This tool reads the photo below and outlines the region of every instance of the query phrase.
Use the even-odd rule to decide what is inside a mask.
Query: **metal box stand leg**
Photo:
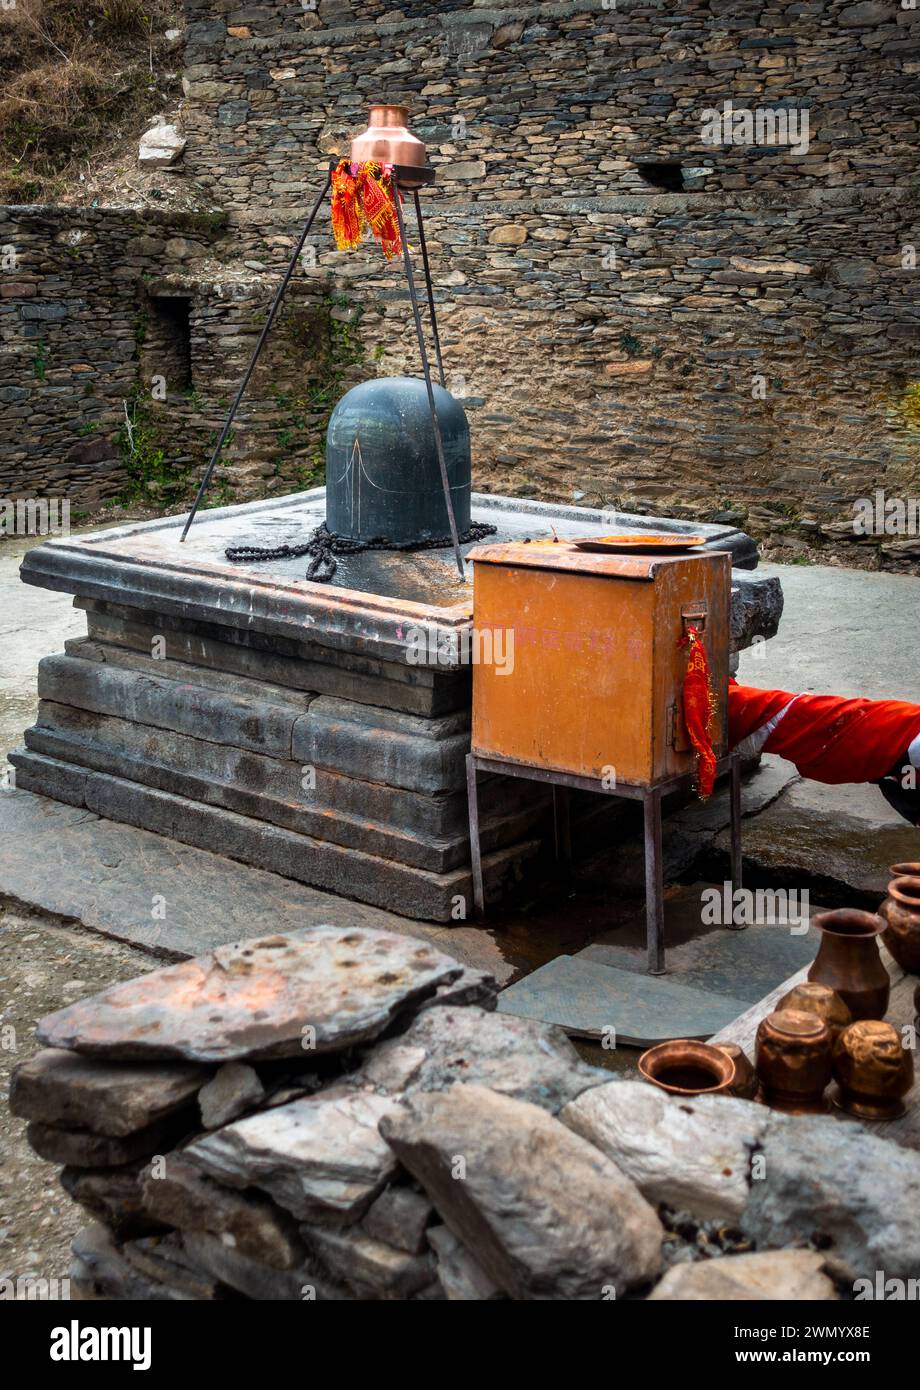
[[[646,904],[647,970],[649,974],[663,974],[665,969],[662,837],[661,800],[661,789],[653,786],[643,794]]]
[[[484,918],[485,910],[481,855],[478,807],[477,776],[475,756],[471,753],[466,756],[466,772],[468,796],[474,912],[478,919]]]

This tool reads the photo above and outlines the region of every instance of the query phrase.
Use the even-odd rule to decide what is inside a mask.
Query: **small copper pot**
[[[822,1113],[828,1108],[823,1094],[831,1078],[832,1036],[829,1025],[814,1014],[788,1009],[772,1013],[762,1020],[758,1028],[756,1042],[756,1066],[767,1104],[779,1110],[792,1113]]]
[[[791,1009],[814,1014],[829,1025],[834,1040],[841,1031],[853,1021],[851,1012],[838,994],[828,986],[817,982],[805,981],[794,986],[777,1004],[777,1010]]]
[[[359,164],[372,160],[397,166],[397,182],[404,188],[417,188],[433,180],[433,172],[428,164],[425,146],[408,128],[409,109],[405,105],[371,105],[368,127],[351,141],[350,160]]]
[[[883,1120],[897,1118],[905,1113],[904,1097],[913,1086],[914,1074],[913,1058],[909,1050],[903,1047],[897,1029],[885,1022],[877,1020],[861,1020],[850,1025],[837,1039],[833,1051],[833,1072],[839,1088],[834,1102],[845,1112],[864,1120]]]
[[[920,876],[920,863],[915,862],[911,863],[906,862],[895,864],[890,866],[888,871],[891,877],[894,878],[905,876]]]
[[[821,932],[821,941],[817,955],[808,972],[808,979],[827,985],[837,993],[848,1007],[854,1019],[883,1018],[888,1006],[891,980],[879,954],[878,939],[886,925],[879,916],[861,910],[844,908],[818,914],[812,920],[812,925]]]
[[[719,1047],[689,1039],[676,1039],[655,1045],[641,1055],[638,1062],[639,1072],[645,1080],[672,1094],[683,1096],[728,1092],[735,1075],[735,1062]]]
[[[879,915],[887,925],[881,938],[891,955],[909,973],[920,974],[920,874],[895,876],[888,885],[888,895],[879,908]]]
[[[720,1043],[714,1045],[731,1058],[734,1068],[733,1078],[728,1093],[740,1098],[752,1100],[756,1098],[759,1087],[757,1075],[753,1064],[741,1047],[733,1043]]]

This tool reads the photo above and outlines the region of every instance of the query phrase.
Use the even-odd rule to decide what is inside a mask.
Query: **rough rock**
[[[74,1201],[103,1223],[120,1239],[153,1233],[161,1229],[161,1223],[147,1210],[144,1200],[140,1175],[147,1164],[146,1157],[131,1164],[111,1168],[89,1169],[66,1167],[59,1173],[61,1185]]]
[[[446,1008],[430,1009],[415,1020],[405,1034],[376,1045],[358,1073],[359,1080],[390,1095],[408,1092],[442,1090],[458,1082],[476,1083],[555,1113],[587,1088],[609,1083],[611,1073],[583,1062],[561,1028],[505,1014],[486,1013],[476,1008]]]
[[[498,1285],[490,1278],[446,1225],[441,1225],[428,1230],[428,1241],[437,1259],[438,1281],[447,1299],[451,1301],[481,1301],[503,1299],[504,1295]]]
[[[145,1211],[168,1226],[211,1234],[241,1254],[280,1269],[292,1269],[304,1260],[304,1251],[293,1222],[288,1215],[268,1199],[256,1193],[242,1195],[209,1178],[179,1153],[166,1155],[162,1170],[148,1167],[140,1177]]]
[[[184,1111],[167,1117],[143,1129],[123,1137],[104,1136],[83,1130],[73,1130],[50,1125],[42,1121],[33,1121],[27,1126],[26,1137],[31,1147],[42,1158],[61,1165],[88,1168],[110,1167],[131,1163],[136,1159],[169,1150],[196,1128],[194,1112]]]
[[[366,1236],[356,1228],[337,1230],[302,1225],[301,1233],[309,1248],[333,1277],[348,1285],[360,1296],[387,1299],[406,1299],[431,1284],[435,1275],[435,1263],[430,1254],[415,1255]]]
[[[344,1222],[357,1221],[395,1172],[396,1164],[391,1151],[378,1132],[379,1120],[397,1107],[394,1101],[365,1090],[334,1089],[250,1116],[196,1141],[185,1150],[185,1157],[210,1175],[235,1187],[255,1186],[268,1192],[279,1204],[303,1220],[336,1218]]]
[[[614,1161],[650,1202],[685,1208],[701,1218],[718,1217],[736,1221],[740,1217],[748,1200],[750,1157],[766,1127],[769,1112],[748,1102],[718,1095],[679,1102],[660,1090],[641,1081],[619,1081],[584,1092],[560,1113],[560,1120]]]
[[[120,1137],[134,1133],[188,1103],[209,1074],[198,1066],[112,1065],[60,1049],[43,1049],[18,1065],[12,1075],[9,1102],[12,1113],[25,1119],[43,1121],[62,1128],[88,1129],[98,1134]]]
[[[140,166],[148,168],[161,168],[168,167],[178,161],[186,146],[186,141],[174,125],[165,123],[153,126],[142,135],[139,142],[138,159]]]
[[[619,1292],[650,1280],[659,1269],[663,1231],[657,1216],[633,1184],[610,1160],[537,1106],[473,1085],[456,1085],[444,1092],[413,1095],[400,1110],[385,1117],[379,1128],[400,1159],[427,1191],[442,1218],[500,1287],[514,1298],[601,1299],[611,1286]]]
[[[240,1062],[230,1062],[224,1064],[209,1082],[202,1087],[198,1096],[202,1122],[207,1129],[215,1129],[234,1119],[244,1111],[258,1104],[265,1097],[265,1090],[257,1072],[252,1067]]]
[[[920,1265],[920,1154],[879,1138],[855,1124],[843,1124],[829,1117],[773,1118],[766,1131],[758,1158],[764,1175],[751,1183],[749,1201],[740,1225],[759,1248],[788,1246],[816,1239],[835,1271],[845,1278],[874,1277],[876,1271],[884,1271],[887,1277],[916,1278]]]
[[[368,1210],[361,1224],[364,1232],[373,1239],[412,1254],[421,1254],[427,1249],[426,1230],[435,1214],[431,1202],[424,1196],[407,1186],[390,1186],[384,1190]]]
[[[185,1250],[182,1237],[174,1232],[164,1235],[154,1235],[127,1242],[122,1246],[121,1253],[126,1261],[142,1274],[173,1291],[175,1295],[199,1301],[208,1301],[218,1297],[217,1281],[194,1264]]]
[[[221,1283],[251,1299],[262,1301],[324,1301],[348,1298],[348,1293],[319,1272],[311,1262],[292,1270],[278,1270],[248,1257],[213,1236],[191,1231],[182,1237],[185,1250],[193,1262]]]
[[[72,1294],[81,1299],[113,1299],[139,1301],[188,1301],[192,1295],[179,1291],[151,1278],[132,1265],[117,1249],[108,1231],[99,1223],[93,1223],[78,1232],[72,1242],[74,1260],[71,1267]]]
[[[461,964],[412,937],[372,930],[315,926],[293,936],[270,936],[219,947],[207,954],[111,987],[42,1019],[37,1030],[40,1040],[50,1046],[126,1060],[177,1057],[203,1062],[288,1057],[343,1049],[380,1034],[396,1015],[462,975]]]
[[[652,1301],[678,1300],[697,1301],[779,1301],[794,1300],[827,1301],[838,1298],[834,1284],[824,1271],[825,1259],[821,1254],[803,1249],[724,1256],[690,1264],[678,1264],[669,1269],[649,1296]]]

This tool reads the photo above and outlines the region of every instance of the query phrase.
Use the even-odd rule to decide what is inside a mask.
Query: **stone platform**
[[[419,920],[462,922],[471,899],[464,768],[470,725],[470,667],[463,662],[463,639],[472,622],[472,584],[458,579],[449,552],[365,553],[341,560],[333,585],[308,583],[303,558],[233,567],[223,555],[227,545],[275,546],[300,543],[325,514],[323,488],[285,498],[207,511],[180,545],[181,516],[48,543],[27,552],[21,572],[26,583],[72,593],[87,616],[87,634],[39,664],[39,717],[12,758],[19,787]],[[750,573],[758,559],[753,541],[734,529],[474,495],[473,520],[496,524],[498,539],[649,529],[707,534],[707,545],[733,552],[733,645],[736,650],[775,632],[783,603],[778,580]],[[540,855],[546,830],[546,794],[533,785],[494,778],[481,786],[486,890],[497,897]],[[411,633],[436,633],[437,664],[415,665],[409,658]]]

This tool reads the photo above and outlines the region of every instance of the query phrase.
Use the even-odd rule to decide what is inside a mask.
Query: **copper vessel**
[[[719,1043],[714,1045],[732,1060],[734,1071],[732,1082],[729,1088],[729,1093],[740,1098],[752,1100],[756,1098],[759,1088],[758,1078],[753,1064],[747,1055],[739,1045],[732,1043]]]
[[[396,166],[397,181],[401,187],[409,189],[416,188],[433,181],[434,173],[428,163],[425,146],[408,128],[409,108],[401,105],[375,105],[370,107],[368,127],[351,141],[350,160],[359,164],[371,160]]]
[[[821,942],[817,955],[808,972],[808,979],[831,986],[849,1008],[854,1019],[883,1017],[888,1007],[890,988],[889,976],[879,954],[878,939],[886,925],[879,916],[857,909],[837,909],[814,916],[811,924],[821,932]]]
[[[777,1010],[791,1009],[814,1014],[829,1025],[834,1040],[853,1020],[850,1010],[837,993],[827,985],[810,981],[805,981],[794,986],[777,1004]]]
[[[676,1039],[655,1045],[641,1055],[638,1062],[639,1072],[645,1080],[672,1094],[683,1096],[728,1092],[735,1075],[735,1063],[720,1047],[688,1039]]]
[[[881,939],[892,956],[905,971],[920,975],[920,873],[893,877],[888,886],[888,895],[879,908],[879,916],[887,923]]]
[[[791,1113],[821,1113],[827,1109],[824,1091],[831,1078],[833,1039],[829,1025],[814,1014],[788,1009],[772,1013],[762,1020],[757,1030],[756,1047],[756,1069],[763,1087],[763,1098],[772,1108]]]
[[[894,878],[905,876],[920,876],[920,863],[915,862],[909,863],[905,862],[891,865],[888,871],[891,877]]]
[[[834,1102],[847,1113],[866,1120],[881,1120],[897,1118],[905,1113],[904,1097],[913,1086],[914,1072],[912,1053],[903,1046],[897,1029],[888,1023],[876,1020],[861,1020],[850,1025],[837,1039],[833,1053],[833,1072],[839,1088]]]

